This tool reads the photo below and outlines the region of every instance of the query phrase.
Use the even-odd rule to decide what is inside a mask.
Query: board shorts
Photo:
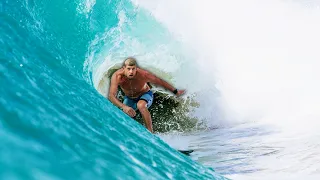
[[[137,98],[133,99],[130,98],[126,96],[124,96],[124,100],[123,103],[128,106],[134,108],[132,109],[137,110],[138,108],[137,109],[137,104],[139,100],[143,100],[147,102],[147,108],[148,108],[152,105],[153,99],[153,92],[150,90],[148,91]]]

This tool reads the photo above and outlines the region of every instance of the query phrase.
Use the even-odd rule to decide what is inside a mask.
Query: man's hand
[[[185,92],[185,90],[178,90],[176,94],[177,98],[178,97],[184,94]]]
[[[123,111],[131,117],[134,117],[136,114],[135,110],[132,108],[128,106],[124,106],[123,109]]]

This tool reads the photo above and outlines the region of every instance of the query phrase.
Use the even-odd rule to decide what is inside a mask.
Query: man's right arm
[[[118,91],[118,81],[116,73],[115,72],[112,76],[110,83],[109,93],[108,95],[108,99],[115,105],[121,109],[123,109],[123,108],[125,105],[118,100],[116,96]]]
[[[149,82],[159,85],[172,92],[177,96],[179,96],[185,93],[185,90],[179,90],[173,87],[172,85],[165,81],[159,78],[153,74],[147,71],[144,71],[145,77]]]

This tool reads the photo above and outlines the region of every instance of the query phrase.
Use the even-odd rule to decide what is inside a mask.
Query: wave
[[[189,73],[180,73],[182,78],[177,80],[185,83],[183,78],[193,76],[193,72],[199,73],[199,78],[191,85],[198,87],[200,92],[197,98],[200,103],[198,116],[206,118],[211,125],[234,125],[240,123],[255,122],[272,124],[285,129],[303,130],[307,131],[311,128],[320,126],[317,120],[320,116],[317,108],[320,103],[318,93],[320,86],[317,80],[319,74],[315,67],[319,67],[317,47],[320,37],[318,32],[320,27],[316,22],[320,19],[319,4],[315,2],[305,1],[285,1],[277,0],[257,2],[251,0],[218,2],[199,1],[195,2],[173,1],[148,1],[141,0],[135,1],[138,7],[145,9],[158,21],[162,24],[176,37],[192,50],[194,57],[192,64],[198,70],[188,70]],[[305,126],[309,126],[301,129],[301,125]]]
[[[179,178],[214,179],[224,179],[209,168],[205,167],[180,153],[171,147],[157,136],[151,134],[143,127],[124,114],[101,95],[94,87],[92,77],[94,68],[99,56],[103,57],[104,43],[96,40],[119,26],[119,12],[129,12],[134,14],[135,9],[129,1],[52,1],[0,1],[0,44],[3,49],[0,53],[0,82],[2,87],[0,91],[0,128],[1,151],[0,164],[1,168],[0,175],[1,179],[87,179],[124,178],[175,179]],[[90,61],[92,53],[95,57]]]

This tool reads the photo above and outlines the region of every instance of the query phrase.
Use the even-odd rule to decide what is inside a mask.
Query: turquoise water
[[[0,179],[175,179],[224,179],[211,168],[206,167],[177,152],[158,137],[149,133],[144,127],[132,120],[115,107],[99,93],[94,85],[94,75],[96,71],[96,67],[108,53],[113,52],[120,54],[127,55],[131,48],[121,52],[121,47],[126,47],[125,42],[116,40],[123,35],[117,28],[121,22],[121,14],[126,14],[126,22],[134,29],[138,17],[143,17],[152,22],[152,18],[146,13],[136,8],[128,1],[106,1],[102,0],[92,1],[83,1],[79,0],[69,1],[40,1],[28,0],[20,1],[2,0],[0,4],[0,83],[2,87],[0,91],[0,102],[1,106],[0,115],[0,145]],[[133,34],[142,41],[150,37],[143,34]],[[162,28],[161,24],[153,23]],[[164,39],[158,38],[159,43]]]
[[[302,0],[284,1],[280,0],[255,2],[250,0],[210,1],[150,1],[146,0],[130,1],[80,0],[71,1],[25,0],[1,0],[0,5],[0,111],[0,179],[221,179],[225,177],[235,179],[319,179],[319,148],[320,108],[319,57],[320,27],[318,22],[320,18],[319,3]],[[163,133],[151,134],[141,125],[125,115],[105,98],[108,88],[108,82],[105,75],[109,67],[121,62],[126,56],[135,56],[141,66],[150,69],[179,88],[187,89],[186,97],[194,97],[199,106],[194,110],[183,115],[197,120],[210,128],[200,131],[192,129],[187,132],[177,132],[169,128]],[[195,150],[189,158],[177,152],[176,148],[190,148]],[[174,116],[181,122],[180,116]]]

